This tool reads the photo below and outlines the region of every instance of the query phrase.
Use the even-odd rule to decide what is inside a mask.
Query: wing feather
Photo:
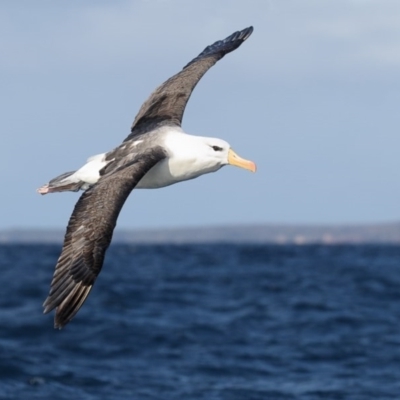
[[[123,205],[132,190],[149,169],[166,156],[162,147],[156,147],[146,152],[124,168],[115,173],[106,174],[94,185],[82,194],[75,207],[70,219],[67,229],[61,254],[57,262],[49,294],[43,305],[45,314],[56,308],[55,327],[60,329],[64,326],[75,316],[87,297],[102,267],[106,250],[110,244],[118,216]]]
[[[178,73],[170,78],[155,90],[141,107],[132,125],[130,134],[123,142],[130,140],[135,136],[156,128],[162,125],[173,125],[180,126],[186,105],[194,88],[205,73],[219,60],[228,53],[236,49],[250,36],[253,31],[253,27],[249,27],[241,31],[237,31],[225,39],[218,41],[207,47],[195,58],[191,61]]]

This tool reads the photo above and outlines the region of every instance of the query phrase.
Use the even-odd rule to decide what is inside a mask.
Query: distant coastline
[[[113,243],[161,244],[166,243],[179,244],[220,242],[231,243],[249,243],[290,244],[304,245],[309,244],[358,244],[375,243],[400,244],[400,222],[375,224],[301,225],[268,224],[254,225],[219,226],[183,228],[141,229],[136,230],[116,229],[114,234]],[[0,231],[0,243],[61,243],[65,233],[65,229],[5,229]]]

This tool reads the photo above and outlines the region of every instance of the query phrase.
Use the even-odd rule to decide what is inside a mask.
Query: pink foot
[[[37,191],[38,193],[44,195],[48,193],[49,192],[49,188],[48,184],[47,184],[37,189]]]

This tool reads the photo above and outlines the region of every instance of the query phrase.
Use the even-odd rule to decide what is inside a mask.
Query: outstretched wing
[[[155,90],[148,99],[141,107],[133,123],[130,135],[123,141],[128,141],[137,135],[165,124],[180,126],[186,105],[195,86],[206,72],[211,67],[226,54],[236,49],[250,36],[253,31],[253,27],[249,27],[241,31],[237,31],[225,39],[216,42],[208,47],[201,53],[184,67],[183,70],[170,78]]]
[[[57,263],[52,281],[49,295],[44,304],[44,314],[56,308],[55,327],[60,329],[74,317],[86,299],[102,267],[105,253],[111,241],[116,222],[123,205],[132,190],[149,169],[165,157],[165,152],[160,146],[149,150],[133,161],[116,172],[102,176],[98,183],[85,191],[78,201],[70,218],[65,237],[62,251]]]

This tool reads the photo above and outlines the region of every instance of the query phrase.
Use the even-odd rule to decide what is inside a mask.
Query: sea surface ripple
[[[400,399],[400,246],[341,246],[205,245],[113,245],[108,252],[104,267],[88,299],[73,321],[61,331],[53,329],[53,315],[43,315],[41,306],[47,294],[54,267],[60,251],[60,245],[13,245],[0,245],[1,288],[0,299],[1,334],[0,339],[0,399],[80,399],[159,399],[255,400]]]

